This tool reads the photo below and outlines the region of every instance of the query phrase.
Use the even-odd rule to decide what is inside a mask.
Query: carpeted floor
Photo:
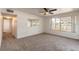
[[[69,39],[65,38],[52,35],[46,34],[41,34],[33,36],[20,39],[15,39],[11,37],[6,38],[5,40],[5,37],[2,41],[2,48],[1,46],[0,51],[78,51],[79,49],[79,40],[71,39]]]

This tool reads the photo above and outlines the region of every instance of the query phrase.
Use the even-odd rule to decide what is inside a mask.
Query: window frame
[[[73,25],[72,16],[64,16],[64,17],[53,17],[52,20],[52,29],[53,27],[53,22],[54,24],[55,24],[55,29],[54,27],[53,31],[58,31],[56,29],[56,18],[59,18],[60,20],[59,25],[60,23],[59,28],[60,26],[59,32],[73,32],[73,27],[72,29]],[[66,30],[68,31],[64,30],[66,31],[62,31],[61,26],[62,26],[61,22],[61,18],[62,18],[66,17],[64,18],[70,17],[71,21],[70,19],[71,25],[71,30]],[[54,23],[53,21],[54,18],[55,20],[55,21]],[[75,21],[75,20],[74,19],[74,21]],[[67,24],[66,25],[67,27]],[[75,26],[75,25],[74,24],[74,26]],[[75,32],[75,31],[74,30],[74,32]]]

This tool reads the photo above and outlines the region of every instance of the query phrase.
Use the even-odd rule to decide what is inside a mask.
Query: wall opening
[[[3,21],[2,19],[2,35],[4,40],[11,38],[16,38],[16,17],[18,16],[14,15],[10,14],[12,15],[8,14],[4,14],[6,13],[2,14],[3,19],[2,17]]]

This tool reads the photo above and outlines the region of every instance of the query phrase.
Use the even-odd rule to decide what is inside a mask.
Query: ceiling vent
[[[10,13],[14,13],[14,11],[10,9],[6,9],[6,11]]]

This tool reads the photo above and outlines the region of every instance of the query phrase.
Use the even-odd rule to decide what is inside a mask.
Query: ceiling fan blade
[[[56,9],[52,9],[54,10],[49,10],[49,12],[56,11],[58,10]]]
[[[48,12],[48,9],[46,8],[42,8],[47,12]]]

